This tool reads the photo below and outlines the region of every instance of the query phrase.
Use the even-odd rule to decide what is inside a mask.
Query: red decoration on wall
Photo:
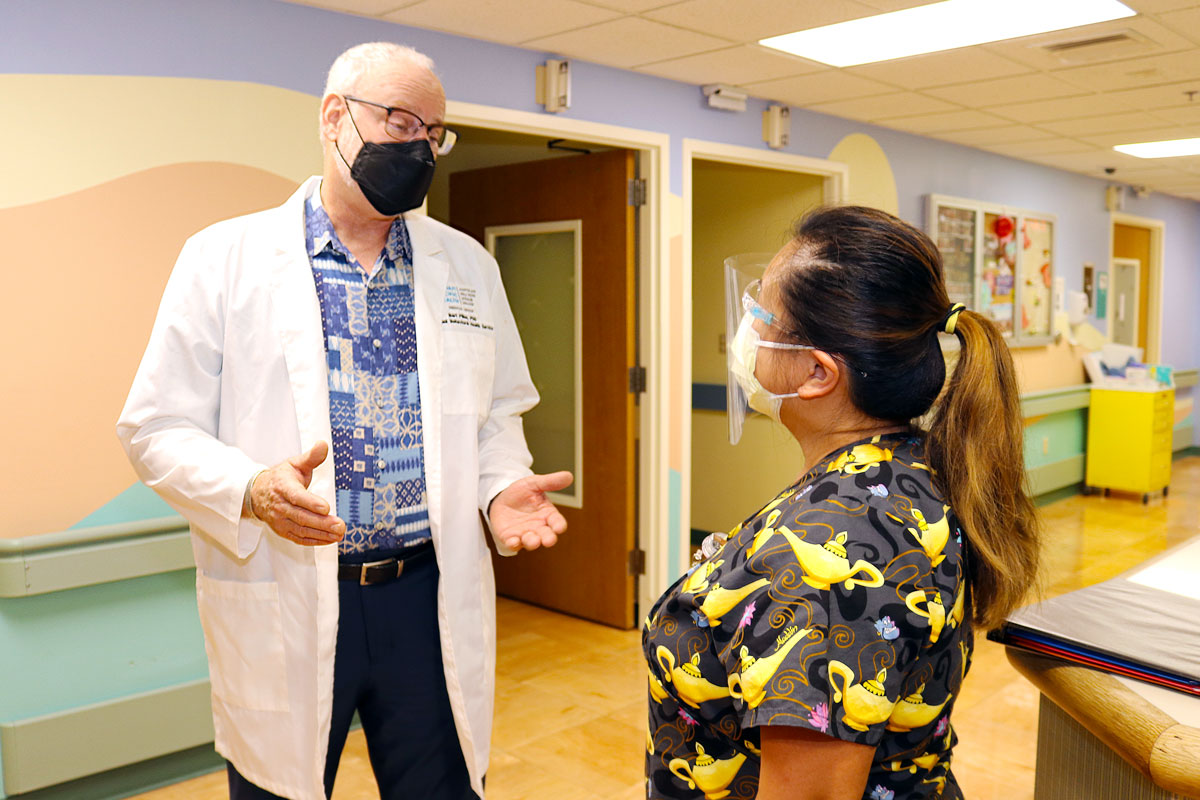
[[[994,224],[994,229],[997,236],[1002,240],[1007,238],[1013,233],[1014,227],[1014,222],[1012,218],[1002,216],[997,218]]]

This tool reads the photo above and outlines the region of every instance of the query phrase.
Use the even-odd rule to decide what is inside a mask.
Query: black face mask
[[[426,138],[405,142],[371,143],[364,142],[349,171],[366,198],[377,211],[386,216],[394,216],[418,207],[422,204],[431,184],[436,164],[431,145]],[[351,120],[357,132],[357,126],[351,116]],[[334,142],[340,156],[341,151]]]

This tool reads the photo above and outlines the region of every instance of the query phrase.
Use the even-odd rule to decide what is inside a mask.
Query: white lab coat
[[[330,721],[338,608],[337,547],[301,547],[240,516],[245,486],[255,471],[301,453],[318,441],[331,442],[327,374],[319,307],[305,244],[303,203],[320,179],[312,178],[281,207],[215,224],[187,240],[167,285],[152,334],[118,425],[119,436],[140,478],[190,522],[197,570],[198,605],[210,667],[216,747],[250,781],[276,794],[297,800],[320,800]],[[414,252],[415,316],[429,514],[439,570],[438,611],[446,686],[473,788],[482,797],[492,727],[495,653],[494,577],[478,514],[499,491],[531,472],[520,415],[538,402],[495,262],[476,241],[429,218],[406,217]],[[333,455],[315,470],[310,489],[335,506]]]

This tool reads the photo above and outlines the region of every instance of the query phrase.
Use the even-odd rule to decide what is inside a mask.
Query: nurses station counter
[[[1200,797],[1200,696],[1010,646],[1006,655],[1017,670],[1041,691],[1034,800],[1168,800]],[[1200,599],[1200,535],[1130,571],[1114,581],[1135,582],[1184,598],[1187,604]],[[1200,619],[1171,620],[1184,625],[1190,632],[1170,634],[1189,666],[1200,643]],[[1120,609],[1108,621],[1126,632],[1130,651],[1138,651],[1139,633],[1156,627],[1152,619],[1143,619],[1140,624],[1122,625]],[[1057,613],[1064,607],[1047,600],[1045,614]]]

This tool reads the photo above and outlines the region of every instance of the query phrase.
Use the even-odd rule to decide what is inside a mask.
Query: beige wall
[[[0,537],[16,537],[68,528],[137,481],[115,435],[115,423],[147,340],[164,285],[183,241],[201,227],[223,218],[279,204],[296,188],[292,180],[246,166],[208,163],[156,167],[51,200],[0,210],[0,240],[7,242],[9,264],[24,266],[6,271],[8,291],[22,302],[8,304],[3,330],[9,335],[8,369],[18,378],[0,397],[0,415],[10,422],[6,438],[11,457],[0,460],[0,485],[21,501],[10,505]]]
[[[727,368],[719,337],[725,333],[723,263],[726,257],[746,252],[775,252],[788,240],[791,224],[805,211],[823,200],[823,180],[817,176],[698,160],[693,163],[692,261],[693,265],[693,382],[725,384]],[[730,446],[725,413],[695,410],[692,414],[692,440],[691,527],[727,531],[796,479],[803,465],[799,447],[784,429],[761,417],[749,419],[741,444]]]

